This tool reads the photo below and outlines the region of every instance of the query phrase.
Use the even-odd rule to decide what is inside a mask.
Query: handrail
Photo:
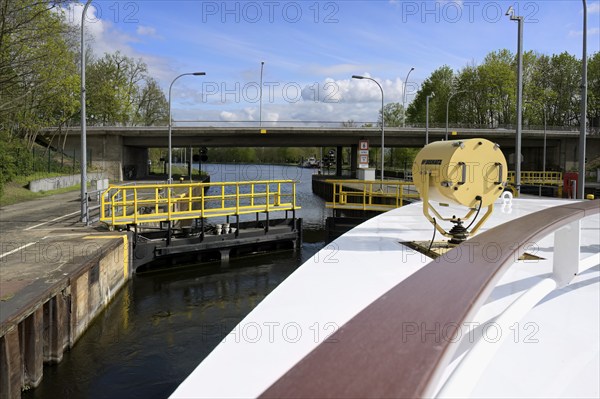
[[[324,181],[333,185],[333,196],[332,201],[326,203],[326,208],[339,209],[348,209],[368,211],[372,210],[379,211],[390,210],[404,205],[403,200],[409,198],[418,199],[419,195],[415,189],[415,194],[410,194],[403,192],[407,188],[415,185],[411,182],[396,180],[384,180],[384,182],[371,180],[333,179],[329,179]],[[377,198],[380,201],[373,201]]]
[[[521,171],[521,184],[529,185],[540,185],[559,186],[563,186],[563,172],[554,172],[532,171]],[[515,182],[515,171],[508,171],[508,180],[511,184]]]
[[[296,181],[287,180],[205,183],[143,184],[132,186],[111,186],[102,194],[101,215],[100,220],[111,225],[119,225],[163,222],[195,219],[209,217],[233,216],[252,213],[276,211],[293,211],[301,208],[296,205],[295,190]],[[216,189],[216,195],[204,190]]]
[[[442,326],[446,337],[455,337],[461,326],[473,319],[505,272],[525,250],[529,242],[535,242],[554,232],[562,239],[567,234],[574,236],[573,232],[559,233],[564,228],[586,217],[600,213],[600,200],[572,203],[539,211],[500,225],[471,238],[469,251],[462,251],[461,245],[453,249],[447,255],[431,262],[389,290],[334,333],[327,341],[336,343],[322,343],[264,392],[261,397],[432,397],[443,373],[459,346],[458,339],[441,339],[435,334],[404,334],[407,322],[422,329]],[[556,284],[565,284],[565,276],[579,270],[579,245],[575,251],[571,242],[567,251],[556,252],[553,277]],[[494,243],[499,255],[494,261],[484,253],[488,243]],[[577,258],[566,261],[562,252]]]

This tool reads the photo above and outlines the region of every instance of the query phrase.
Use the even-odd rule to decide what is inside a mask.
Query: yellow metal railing
[[[111,225],[121,225],[197,219],[201,218],[231,216],[263,212],[284,211],[292,211],[300,208],[296,203],[296,181],[288,180],[269,181],[171,184],[155,184],[128,186],[110,186],[102,195],[100,220]]]
[[[377,211],[385,211],[402,206],[405,199],[418,199],[419,195],[412,182],[394,180],[376,181],[350,180],[327,180],[325,181],[333,185],[333,201],[326,203],[326,208],[352,210]]]
[[[521,171],[521,185],[535,185],[558,186],[563,186],[563,176],[562,172],[552,172],[530,171]],[[508,171],[508,182],[514,185],[515,183],[515,171]]]

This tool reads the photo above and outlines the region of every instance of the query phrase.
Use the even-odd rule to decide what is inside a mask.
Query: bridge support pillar
[[[350,155],[350,162],[351,178],[355,178],[357,177],[358,157],[358,145],[353,145],[351,146]]]
[[[337,151],[336,158],[336,176],[342,177],[343,154],[343,147],[341,146],[337,146],[336,151]]]

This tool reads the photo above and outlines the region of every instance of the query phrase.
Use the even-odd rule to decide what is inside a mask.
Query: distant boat
[[[300,167],[305,168],[318,168],[322,165],[321,164],[315,157],[309,157],[309,158],[305,160],[300,163]]]

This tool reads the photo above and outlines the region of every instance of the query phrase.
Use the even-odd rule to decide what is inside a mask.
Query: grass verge
[[[26,188],[30,181],[45,178],[55,177],[65,175],[58,173],[37,173],[29,176],[18,176],[12,182],[5,183],[3,195],[0,198],[0,206],[4,206],[36,199],[63,193],[80,190],[80,184],[72,186],[49,191],[33,192]]]

